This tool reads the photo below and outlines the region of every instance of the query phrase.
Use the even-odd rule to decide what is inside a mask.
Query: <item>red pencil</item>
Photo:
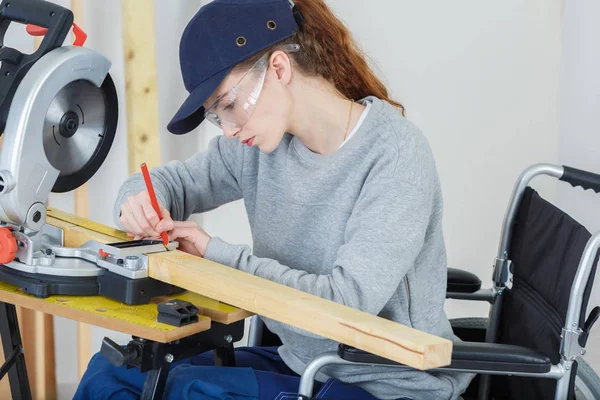
[[[146,163],[142,163],[141,168],[144,179],[146,186],[148,192],[150,197],[151,203],[159,218],[159,220],[162,220],[162,217],[153,186],[148,170]],[[169,242],[167,233],[162,231],[161,235],[162,239],[164,245],[167,246]]]

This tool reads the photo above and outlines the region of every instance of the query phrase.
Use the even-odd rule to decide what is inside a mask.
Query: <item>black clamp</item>
[[[198,321],[198,308],[189,302],[177,299],[173,299],[166,302],[160,303],[157,306],[158,312],[157,321],[163,323],[180,327],[194,323]]]

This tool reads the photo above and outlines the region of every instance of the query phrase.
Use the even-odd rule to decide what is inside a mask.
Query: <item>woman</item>
[[[190,95],[167,127],[175,134],[188,133],[206,119],[223,129],[224,135],[211,140],[209,149],[184,162],[172,162],[151,172],[163,216],[161,222],[152,208],[139,173],[125,181],[115,206],[115,219],[134,238],[157,237],[166,230],[171,240],[178,240],[182,250],[276,282],[440,336],[455,339],[443,308],[446,285],[446,263],[442,227],[442,197],[434,160],[425,136],[403,117],[404,107],[390,99],[383,84],[375,77],[346,29],[321,0],[295,0],[295,7],[287,0],[216,0],[202,8],[188,25],[181,40],[180,57],[183,78]],[[264,317],[267,327],[281,338],[283,345],[277,349],[237,349],[238,368],[210,367],[210,356],[200,356],[174,366],[167,385],[167,398],[231,399],[295,398],[300,375],[308,362],[322,352],[335,350],[337,343]],[[353,399],[455,399],[465,390],[471,375],[373,367],[369,368],[339,366],[323,369],[320,398]],[[82,380],[76,398],[135,398],[140,392],[144,377],[135,369],[114,368],[101,356],[96,354]],[[253,235],[254,247],[230,244],[210,235],[188,219],[191,214],[205,212],[243,197]]]

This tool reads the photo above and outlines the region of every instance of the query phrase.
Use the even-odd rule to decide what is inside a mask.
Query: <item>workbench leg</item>
[[[235,355],[233,343],[232,343],[225,346],[216,348],[214,350],[214,362],[215,366],[232,367],[236,367]]]
[[[165,363],[163,367],[151,370],[146,373],[146,374],[141,400],[153,400],[162,399],[171,365],[170,363]]]
[[[27,373],[25,361],[16,310],[14,305],[2,302],[0,302],[0,333],[2,340],[3,349],[5,356],[5,366],[2,367],[2,373],[8,372],[8,377],[13,398],[29,400],[32,398]],[[12,369],[10,364],[12,361]]]

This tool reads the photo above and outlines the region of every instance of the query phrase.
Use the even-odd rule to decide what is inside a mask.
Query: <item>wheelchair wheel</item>
[[[598,375],[585,360],[578,358],[577,361],[577,372],[575,384],[575,396],[577,400],[591,400],[600,399],[600,378]]]

